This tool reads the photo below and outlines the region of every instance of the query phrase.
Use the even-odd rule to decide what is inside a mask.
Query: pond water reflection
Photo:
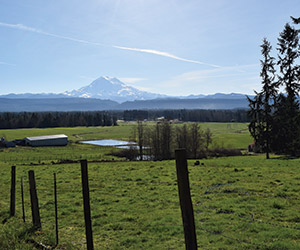
[[[136,147],[137,144],[135,142],[131,142],[119,140],[107,139],[103,139],[105,140],[97,140],[85,141],[81,141],[81,143],[92,144],[92,145],[105,146],[110,146],[118,148],[125,148]]]

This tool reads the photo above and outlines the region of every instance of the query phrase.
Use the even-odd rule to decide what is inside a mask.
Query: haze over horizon
[[[57,1],[45,1],[29,0],[25,2],[14,0],[0,0],[0,49],[0,95],[12,93],[57,93],[80,88],[87,85],[100,76],[108,76],[115,77],[128,84],[141,90],[168,95],[181,96],[193,94],[236,93],[253,94],[253,89],[260,89],[260,45],[265,36],[272,44],[274,57],[276,53],[276,40],[286,22],[290,22],[290,16],[299,17],[300,2],[295,0],[279,1],[256,0],[252,1],[213,1],[193,0],[187,1],[171,0],[161,1],[155,0],[145,1],[117,0],[103,1],[91,0],[84,2],[77,0],[70,2],[65,0]]]

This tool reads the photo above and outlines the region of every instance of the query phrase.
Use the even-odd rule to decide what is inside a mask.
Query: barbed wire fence
[[[253,248],[264,246],[269,246],[264,242],[257,243],[250,239],[242,239],[232,236],[232,231],[224,229],[220,230],[212,230],[201,221],[201,213],[198,213],[200,208],[206,210],[226,216],[230,215],[249,224],[257,223],[255,224],[262,224],[286,230],[293,230],[300,231],[300,226],[292,226],[265,220],[255,218],[254,212],[249,211],[249,214],[241,214],[232,210],[227,212],[226,208],[203,204],[206,196],[216,196],[220,195],[225,196],[235,195],[241,197],[260,197],[268,199],[269,198],[276,198],[294,201],[300,201],[299,198],[286,195],[278,195],[268,194],[260,192],[256,192],[237,187],[236,187],[234,183],[222,183],[211,186],[207,186],[205,191],[201,194],[198,193],[197,198],[198,201],[194,203],[195,213],[195,220],[196,230],[199,230],[209,235],[218,236]],[[173,199],[157,199],[155,200],[162,204],[170,204],[179,205],[179,202]],[[124,196],[124,194],[117,194],[117,193],[98,191],[99,195],[114,197],[119,198]],[[171,223],[171,224],[166,223],[161,227],[170,227],[182,229],[183,225]],[[192,187],[199,187],[203,188],[204,184],[191,183],[192,191],[194,191]],[[54,249],[55,246],[46,246],[40,243],[40,247],[43,249]],[[43,188],[39,188],[39,192],[49,192],[49,188],[45,187]],[[169,182],[157,181],[155,182],[157,183],[169,185]],[[12,176],[11,190],[13,190],[13,186],[16,185],[13,181],[13,173]],[[77,193],[81,191],[69,189],[68,192]],[[178,244],[184,244],[184,239],[178,239]],[[200,244],[197,245],[203,249],[210,249]],[[12,205],[15,195],[11,194],[11,203]],[[148,239],[159,240],[155,237],[147,236]],[[39,208],[44,210],[46,203]],[[58,202],[68,202],[68,200],[63,200],[63,199]],[[57,239],[56,245],[58,244],[58,234]],[[30,242],[33,244],[38,244],[35,242]],[[134,200],[136,197],[132,197]],[[92,247],[87,249],[93,249]],[[197,235],[202,235],[198,233]]]

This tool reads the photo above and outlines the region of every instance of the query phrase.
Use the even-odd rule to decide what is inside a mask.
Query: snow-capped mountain
[[[84,111],[107,110],[154,109],[227,109],[248,108],[248,102],[246,96],[242,94],[233,93],[229,94],[218,93],[211,95],[206,95],[200,94],[185,96],[170,96],[141,91],[120,81],[116,78],[110,77],[100,77],[88,85],[79,89],[57,94],[53,93],[44,93],[32,94],[32,93],[0,95],[0,112],[22,112],[65,111]]]
[[[81,88],[77,90],[68,91],[64,92],[65,95],[71,97],[97,98],[98,99],[108,99],[119,102],[119,103],[127,101],[142,100],[147,100],[166,97],[167,96],[162,95],[139,90],[126,84],[122,82],[116,78],[110,77],[100,77],[87,86]]]

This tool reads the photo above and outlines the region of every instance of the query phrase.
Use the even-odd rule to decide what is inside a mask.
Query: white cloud
[[[188,72],[175,76],[168,80],[160,83],[159,86],[152,86],[160,90],[161,93],[168,93],[172,95],[206,94],[212,94],[218,92],[227,93],[236,92],[240,93],[249,94],[253,93],[253,87],[259,88],[259,81],[260,83],[258,64],[251,65],[247,65],[231,67],[227,67],[217,68],[209,70],[203,70]],[[178,93],[178,89],[180,89],[182,93]]]
[[[13,24],[0,22],[0,26],[15,29],[31,32],[32,32],[44,35],[58,38],[75,42],[92,45],[99,46],[109,46],[105,44],[79,39],[78,39],[66,36],[49,33],[39,29],[21,24]],[[110,46],[117,49],[133,51],[144,53],[152,54],[166,57],[181,61],[198,64],[205,65],[216,68],[220,68],[221,66],[213,64],[206,63],[201,61],[188,59],[176,56],[177,55],[170,54],[170,53],[157,50],[149,49],[133,48],[121,46],[113,45]]]

